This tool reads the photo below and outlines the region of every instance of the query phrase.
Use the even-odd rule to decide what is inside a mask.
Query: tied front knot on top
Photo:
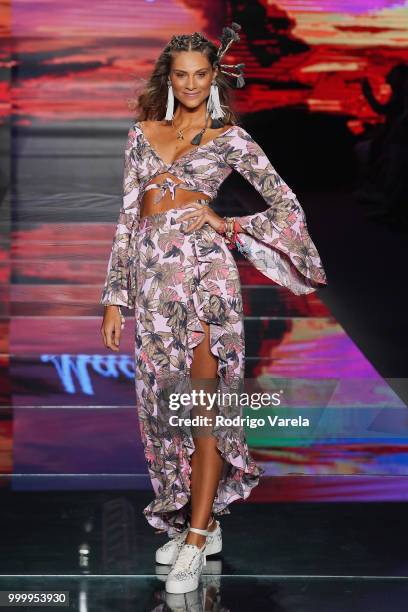
[[[159,189],[159,194],[155,197],[154,203],[157,204],[165,195],[167,190],[169,190],[171,198],[174,200],[175,198],[175,192],[176,188],[180,186],[182,183],[177,183],[170,178],[171,177],[166,177],[165,180],[160,183],[152,183],[146,186],[145,191],[152,189]]]

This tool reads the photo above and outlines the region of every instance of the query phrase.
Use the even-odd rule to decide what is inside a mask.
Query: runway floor
[[[3,499],[1,534],[0,590],[69,591],[70,609],[93,611],[144,611],[181,609],[192,610],[267,610],[291,612],[322,612],[328,610],[405,611],[408,591],[406,503],[280,503],[232,504],[230,516],[222,517],[223,551],[208,558],[199,589],[194,593],[176,596],[165,593],[164,582],[169,566],[154,563],[154,550],[167,540],[164,535],[156,535],[139,512],[152,498],[149,492],[109,491],[5,493]]]

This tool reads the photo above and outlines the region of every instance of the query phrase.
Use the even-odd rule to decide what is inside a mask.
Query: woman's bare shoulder
[[[215,138],[222,135],[230,130],[235,126],[231,124],[226,124],[218,128],[212,128],[208,129],[208,134]]]
[[[227,124],[229,125],[225,125],[222,131],[222,133],[224,132],[228,132],[234,130],[239,134],[245,132],[240,124]]]
[[[154,126],[158,124],[160,124],[163,122],[156,120],[144,120],[140,122],[143,125],[148,126],[146,127]]]
[[[148,126],[149,127],[157,127],[162,126],[166,127],[168,125],[166,121],[160,120],[145,120],[144,119],[143,124]]]
[[[168,127],[166,123],[162,121],[158,120],[145,120],[140,123],[141,127],[146,134],[150,134],[154,136],[159,135],[164,131],[167,131],[162,129]]]

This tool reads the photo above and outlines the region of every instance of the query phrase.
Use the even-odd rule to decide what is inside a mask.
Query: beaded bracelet
[[[244,252],[246,248],[243,242],[238,235],[240,228],[238,223],[234,217],[223,217],[224,221],[224,228],[219,232],[225,235],[228,243],[227,246],[231,250],[236,246],[240,252]]]

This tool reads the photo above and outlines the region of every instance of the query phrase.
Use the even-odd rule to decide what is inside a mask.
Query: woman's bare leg
[[[205,435],[205,428],[199,427],[200,435],[194,436],[195,450],[191,457],[191,526],[206,530],[210,523],[212,506],[222,472],[224,460],[216,446],[216,438],[209,433]],[[201,321],[205,334],[203,341],[193,349],[193,360],[191,368],[191,376],[194,384],[194,379],[206,379],[198,386],[206,391],[215,393],[217,387],[217,358],[210,352],[210,343],[209,326],[206,322]],[[205,541],[205,536],[193,532],[189,532],[185,541],[188,544],[195,544],[201,548]],[[204,405],[192,410],[192,416],[199,414],[210,416],[214,415],[213,411],[206,410]],[[209,529],[214,530],[216,525],[214,521]],[[208,427],[210,433],[213,427]]]

